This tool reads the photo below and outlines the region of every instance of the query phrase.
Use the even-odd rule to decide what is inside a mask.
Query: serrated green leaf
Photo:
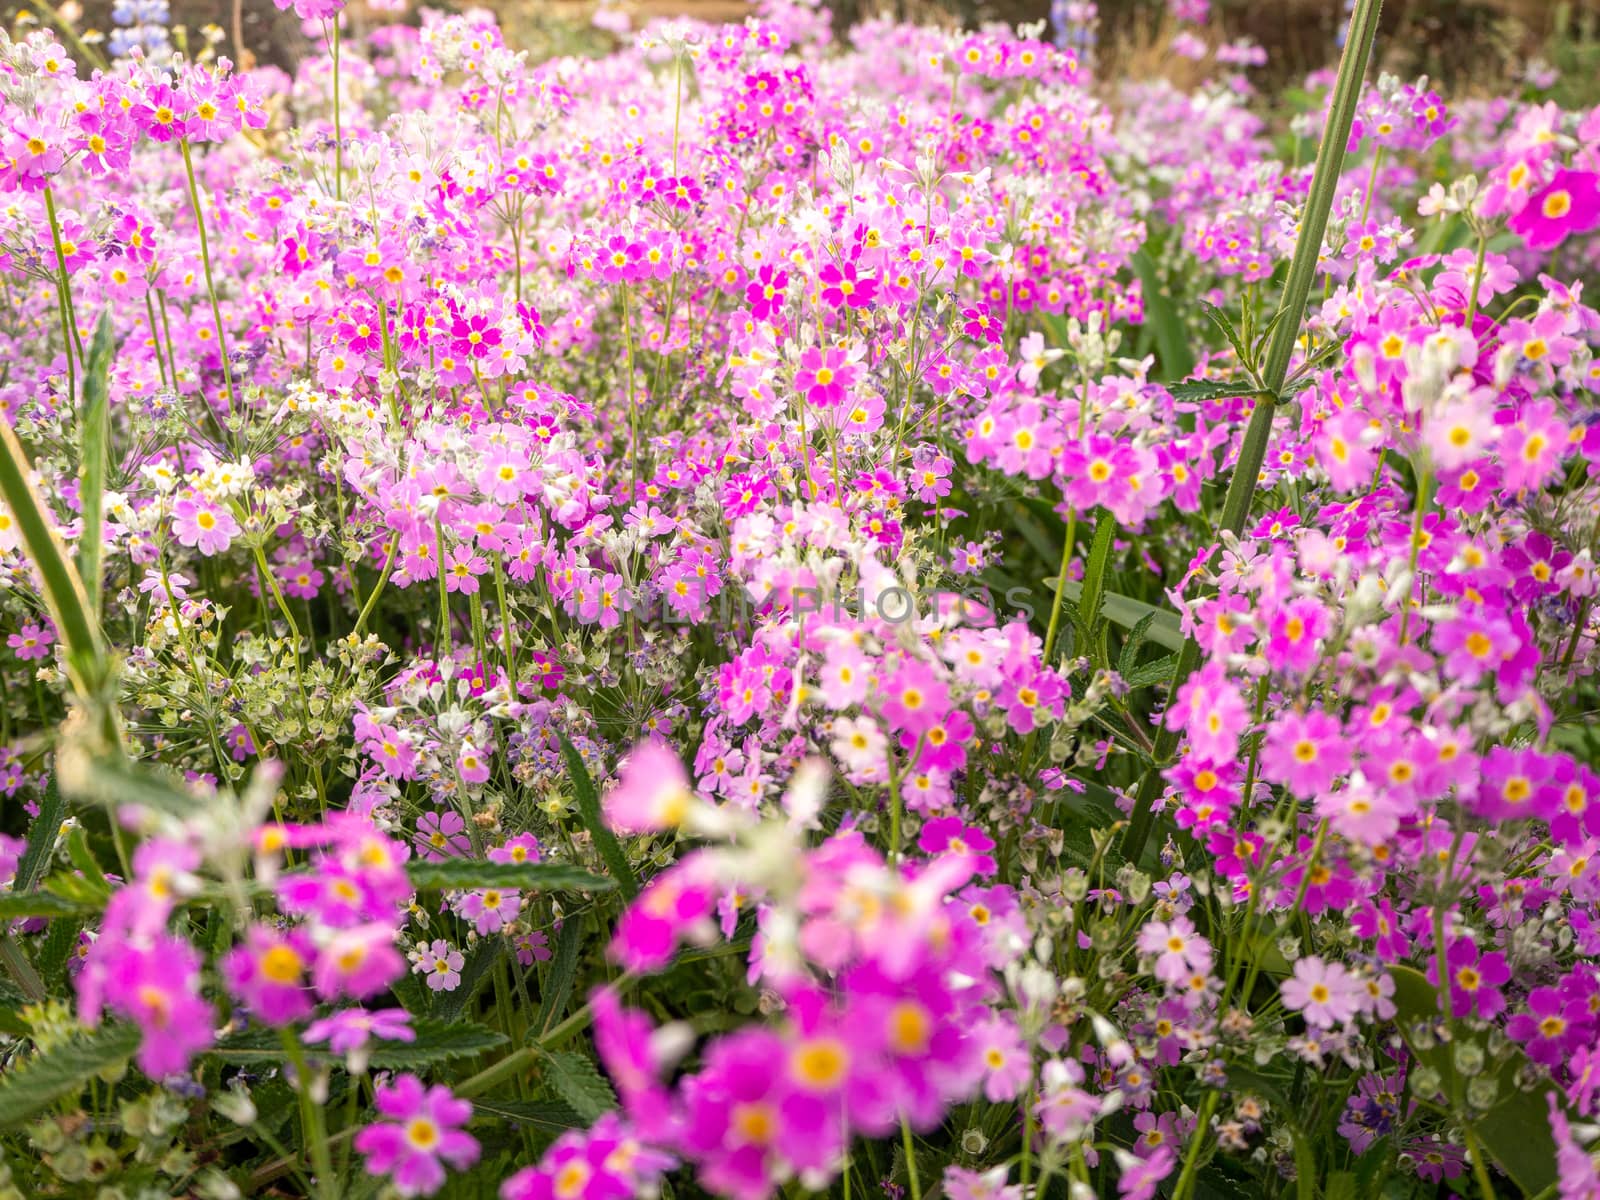
[[[476,1097],[471,1100],[474,1119],[495,1119],[532,1127],[556,1134],[572,1129],[586,1128],[590,1122],[565,1104],[552,1101],[519,1101],[488,1097]]]
[[[561,863],[497,863],[461,858],[412,862],[406,868],[412,885],[417,890],[437,890],[492,889],[527,891],[578,890],[594,892],[607,891],[617,887],[616,881]]]
[[[1163,385],[1174,400],[1197,402],[1254,395],[1260,390],[1255,383],[1245,380],[1193,380]]]
[[[1091,630],[1100,618],[1106,573],[1117,526],[1115,519],[1105,510],[1099,510],[1082,583],[1077,600],[1085,625]]]
[[[68,839],[67,848],[68,858],[81,874],[92,883],[103,886],[109,890],[109,884],[103,871],[89,846],[87,832],[81,825],[74,828]]]
[[[508,1040],[504,1034],[480,1025],[464,1022],[450,1023],[429,1019],[413,1022],[418,1036],[413,1043],[387,1042],[374,1049],[370,1062],[375,1068],[412,1070],[437,1063],[476,1056],[508,1044]]]
[[[1177,665],[1177,654],[1169,654],[1122,674],[1122,678],[1129,688],[1135,689],[1169,681]]]
[[[16,1037],[25,1036],[30,1028],[21,1018],[21,1010],[30,1002],[30,998],[4,978],[0,976],[0,1032]]]
[[[1125,678],[1136,669],[1139,653],[1155,620],[1155,612],[1146,614],[1130,629],[1123,643],[1119,656],[1117,667],[1118,674]]]
[[[1528,1195],[1540,1194],[1556,1182],[1556,1146],[1550,1131],[1545,1091],[1560,1091],[1551,1083],[1537,1093],[1520,1090],[1518,1080],[1535,1074],[1523,1052],[1511,1045],[1500,1054],[1501,1063],[1495,1075],[1497,1088],[1495,1105],[1482,1114],[1455,1112],[1456,1119],[1469,1126],[1495,1163]],[[1389,968],[1395,983],[1396,1024],[1415,1057],[1439,1074],[1446,1099],[1465,1092],[1465,1084],[1457,1078],[1451,1046],[1429,1038],[1427,1048],[1418,1048],[1416,1033],[1419,1027],[1429,1027],[1441,1017],[1438,991],[1423,974],[1410,967],[1398,966]]]
[[[1147,631],[1147,640],[1174,652],[1181,649],[1185,641],[1179,616],[1170,609],[1157,607],[1121,594],[1107,591],[1103,595],[1100,602],[1101,614],[1107,619],[1124,628],[1132,629],[1147,615],[1154,613],[1155,617]],[[1080,598],[1082,585],[1076,581],[1068,580],[1063,593],[1074,602]]]
[[[473,1057],[508,1044],[505,1035],[475,1023],[419,1017],[411,1023],[417,1038],[412,1042],[382,1042],[375,1044],[370,1059],[371,1065],[379,1069],[415,1069],[457,1059]],[[281,1062],[285,1056],[278,1031],[261,1027],[253,1027],[222,1039],[205,1052],[207,1057],[229,1063]]]
[[[38,816],[31,826],[27,846],[18,864],[11,889],[19,894],[32,891],[45,874],[56,845],[65,813],[65,808],[56,777],[53,772],[46,785]]]
[[[51,891],[42,890],[28,893],[0,892],[0,921],[21,918],[51,918],[82,915],[98,911],[101,905],[58,895]]]
[[[556,948],[551,960],[546,983],[535,1028],[542,1036],[562,1015],[569,999],[575,977],[582,938],[583,919],[569,915],[563,922]]]
[[[608,1082],[602,1077],[593,1063],[587,1056],[571,1051],[555,1051],[546,1054],[547,1066],[543,1077],[569,1107],[589,1123],[617,1106],[616,1097]]]
[[[597,789],[577,750],[563,734],[561,738],[561,745],[581,820],[589,832],[602,859],[626,898],[631,901],[639,892],[638,880],[620,844],[603,819]]]
[[[1247,371],[1253,371],[1254,363],[1247,347],[1246,340],[1236,327],[1227,313],[1214,304],[1201,300],[1199,306],[1204,314],[1217,326],[1236,353],[1241,367]]]
[[[489,978],[497,956],[505,952],[505,944],[497,940],[484,940],[469,948],[464,955],[465,961],[458,986],[453,990],[434,993],[431,1014],[434,1019],[448,1022],[458,1020]]]
[[[132,1056],[138,1049],[141,1039],[137,1026],[121,1024],[105,1024],[92,1033],[72,1039],[9,1070],[0,1081],[0,1129],[7,1129],[23,1123],[58,1099],[79,1093],[90,1079]]]
[[[36,956],[36,968],[47,986],[63,984],[65,980],[65,968],[77,949],[82,923],[76,920],[64,918],[58,918],[52,921],[38,945]]]

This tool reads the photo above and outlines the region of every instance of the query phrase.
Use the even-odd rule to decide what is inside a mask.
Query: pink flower
[[[1213,660],[1190,677],[1179,690],[1177,701],[1166,714],[1167,727],[1187,733],[1192,748],[1203,758],[1219,762],[1232,760],[1237,752],[1239,739],[1249,722],[1249,710],[1237,689],[1228,678],[1223,663]]]
[[[327,1041],[332,1052],[344,1055],[363,1049],[372,1038],[388,1041],[413,1042],[417,1035],[410,1027],[410,1014],[403,1009],[394,1008],[371,1011],[355,1008],[340,1011],[311,1023],[301,1036],[308,1045]]]
[[[472,923],[480,935],[498,932],[508,923],[515,919],[521,905],[520,894],[514,890],[485,889],[478,891],[470,891],[453,898],[452,907],[458,916]]]
[[[436,939],[429,946],[412,951],[412,973],[424,975],[429,989],[433,991],[452,991],[460,985],[461,979],[460,972],[465,964],[464,956],[446,941]]]
[[[394,946],[394,930],[385,923],[370,923],[339,931],[321,950],[313,974],[316,989],[322,998],[331,1001],[344,997],[359,1001],[369,999],[383,992],[406,971],[405,961]]]
[[[795,387],[810,404],[819,407],[835,407],[843,402],[848,388],[854,384],[858,372],[850,362],[844,349],[810,347],[802,355],[796,372]]]
[[[89,1026],[98,1025],[105,1008],[137,1024],[143,1034],[137,1062],[146,1074],[156,1079],[186,1071],[193,1056],[214,1041],[214,1011],[200,995],[200,957],[188,941],[163,933],[149,940],[133,941],[105,935],[92,944],[74,981],[78,993],[80,1018]]]
[[[179,543],[187,547],[198,548],[203,555],[210,556],[226,551],[232,540],[242,530],[233,516],[226,508],[215,505],[205,497],[187,496],[176,502],[173,509],[173,532]]]
[[[271,1026],[287,1025],[303,1019],[311,1013],[314,1003],[307,974],[317,954],[307,935],[300,929],[281,931],[254,924],[247,930],[245,943],[235,947],[223,957],[220,967],[227,990],[249,1010],[253,1018]]]
[[[37,660],[47,658],[54,641],[54,634],[48,622],[38,623],[29,622],[24,624],[18,633],[8,636],[7,643],[19,660]]]
[[[681,761],[673,751],[655,742],[643,742],[633,749],[623,763],[618,784],[607,792],[602,805],[607,824],[620,833],[648,833],[676,829],[689,817],[694,800],[690,781]]]
[[[1309,1026],[1329,1028],[1349,1022],[1361,1006],[1361,984],[1342,964],[1326,962],[1318,956],[1307,956],[1296,961],[1293,975],[1282,984],[1281,993],[1285,1006],[1292,1011],[1300,1011]]]
[[[1179,916],[1168,922],[1154,921],[1145,925],[1141,930],[1136,943],[1139,953],[1155,956],[1154,973],[1157,979],[1170,985],[1184,985],[1192,975],[1204,975],[1210,972],[1213,960],[1212,949],[1207,939],[1198,934],[1193,923],[1185,917]]]
[[[1557,246],[1571,234],[1587,232],[1600,224],[1600,173],[1562,169],[1557,172],[1548,185],[1531,196],[1523,207],[1508,220],[1509,231],[1521,235],[1532,250],[1548,250]]]
[[[389,1175],[399,1196],[430,1196],[442,1187],[446,1179],[445,1163],[459,1171],[470,1167],[480,1156],[479,1142],[460,1128],[471,1118],[472,1104],[457,1098],[443,1085],[427,1088],[415,1075],[402,1074],[390,1086],[378,1085],[374,1098],[378,1112],[389,1119],[365,1127],[356,1134],[353,1146],[365,1156],[368,1173]]]

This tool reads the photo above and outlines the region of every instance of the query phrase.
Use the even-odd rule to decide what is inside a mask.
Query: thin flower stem
[[[1319,147],[1313,178],[1279,309],[1281,317],[1273,327],[1261,376],[1262,393],[1257,395],[1216,529],[1217,540],[1224,534],[1239,535],[1244,529],[1267,450],[1277,402],[1281,398],[1292,356],[1299,338],[1307,298],[1318,268],[1322,243],[1345,156],[1348,139],[1377,28],[1382,0],[1356,0],[1325,128]],[[1123,856],[1135,863],[1141,858],[1152,826],[1154,804],[1161,790],[1163,768],[1172,761],[1180,735],[1163,723],[1155,742],[1152,761],[1143,778],[1123,841]],[[1170,698],[1199,664],[1200,648],[1191,636],[1182,646],[1168,693]]]
[[[333,1166],[329,1143],[320,1105],[314,1102],[310,1094],[309,1071],[304,1051],[294,1031],[288,1027],[281,1031],[281,1039],[285,1053],[294,1068],[296,1076],[295,1085],[303,1129],[310,1147],[315,1178],[315,1193],[322,1200],[333,1200],[338,1194],[337,1180]]]
[[[232,416],[236,398],[221,310],[214,279],[204,218],[195,175],[189,141],[186,137],[179,139],[182,156],[184,162],[189,195],[196,222],[203,269],[217,340],[217,347],[226,386],[227,410]]]

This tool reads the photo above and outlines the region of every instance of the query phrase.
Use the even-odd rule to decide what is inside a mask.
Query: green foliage
[[[639,891],[637,876],[616,838],[604,821],[595,784],[576,749],[563,734],[561,741],[562,750],[580,817],[615,882],[630,901]]]
[[[78,1094],[91,1079],[119,1065],[135,1053],[141,1041],[138,1029],[132,1025],[106,1024],[95,1031],[71,1039],[10,1068],[0,1080],[0,1129],[8,1129],[24,1122],[59,1099]]]
[[[531,892],[550,891],[604,892],[617,888],[617,882],[564,864],[554,863],[494,863],[461,858],[448,858],[439,860],[411,862],[407,868],[409,880],[417,890],[501,889]]]
[[[617,1106],[617,1100],[609,1084],[599,1073],[592,1060],[585,1055],[569,1051],[555,1051],[545,1054],[546,1063],[543,1078],[564,1102],[586,1122],[591,1122]]]

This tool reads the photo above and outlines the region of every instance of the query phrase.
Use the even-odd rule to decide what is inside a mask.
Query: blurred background
[[[1452,95],[1518,92],[1525,84],[1537,87],[1570,108],[1600,102],[1600,0],[1386,0],[1380,40],[1382,67],[1409,78],[1425,72]],[[840,37],[859,20],[884,15],[919,21],[974,26],[985,21],[1048,21],[1093,51],[1102,78],[1131,74],[1199,74],[1196,67],[1172,56],[1173,0],[903,0],[835,0],[824,4]],[[186,27],[191,37],[211,25],[220,51],[240,59],[235,43],[242,40],[245,58],[289,68],[310,46],[299,21],[267,0],[59,0],[54,10],[81,30],[98,31],[107,37],[149,23]],[[1251,68],[1250,79],[1265,90],[1287,86],[1334,59],[1348,0],[1211,0],[1210,34],[1218,43],[1247,38],[1266,52],[1266,64]],[[594,22],[602,0],[479,0],[479,4],[438,2],[432,8],[488,7],[497,13],[512,45],[536,54],[603,52],[616,38]],[[714,22],[740,19],[754,9],[741,0],[603,0],[609,30],[624,16],[635,29],[656,17],[688,16]],[[417,17],[368,10],[354,0],[350,18],[358,23],[385,23]],[[19,0],[0,0],[8,29],[42,6]]]

